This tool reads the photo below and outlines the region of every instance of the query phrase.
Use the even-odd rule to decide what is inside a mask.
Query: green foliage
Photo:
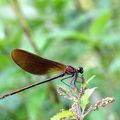
[[[73,112],[69,111],[65,110],[67,111],[63,111],[52,117],[50,120],[57,120],[62,119],[66,117],[73,117],[75,114]]]
[[[96,88],[97,87],[85,90],[85,92],[81,99],[81,107],[84,113],[86,107],[89,103],[90,99],[89,101],[90,97]]]
[[[109,25],[111,17],[112,17],[112,11],[110,11],[112,10],[108,11],[104,13],[95,20],[91,26],[91,34],[94,36],[99,36],[97,35],[101,36],[101,33],[102,35],[105,31],[106,32],[107,25]]]
[[[88,80],[87,79],[83,85],[83,88],[86,88],[89,83],[95,78],[95,75],[91,76]]]
[[[37,77],[26,72],[19,68],[12,60],[11,55],[11,51],[16,48],[20,48],[35,53],[35,48],[33,48],[33,44],[31,44],[30,39],[31,38],[41,56],[50,59],[60,62],[64,64],[73,66],[76,68],[83,66],[85,70],[85,77],[88,78],[93,74],[97,75],[96,76],[94,82],[89,83],[89,79],[83,86],[85,88],[89,84],[90,87],[98,86],[99,90],[97,89],[94,96],[91,101],[97,100],[105,96],[115,96],[117,102],[108,108],[102,111],[95,112],[86,118],[84,119],[91,120],[95,118],[104,120],[111,119],[111,115],[113,120],[119,120],[120,109],[119,108],[120,100],[119,102],[120,94],[119,95],[120,87],[119,88],[120,80],[119,82],[120,75],[120,34],[120,16],[119,12],[120,6],[120,0],[109,0],[95,1],[84,2],[84,0],[37,0],[33,1],[29,0],[17,0],[22,12],[21,16],[19,19],[15,9],[12,5],[12,1],[17,1],[15,0],[0,0],[0,95],[13,90],[18,89],[22,87],[33,83],[39,81],[45,80],[47,77]],[[0,120],[40,120],[47,120],[57,113],[62,108],[66,109],[70,107],[70,103],[61,97],[57,97],[54,87],[58,84],[63,84],[57,80],[53,82],[53,87],[49,84],[42,85],[27,91],[23,92],[0,101]],[[20,21],[20,19],[23,17],[27,24],[31,31],[25,31]],[[92,6],[88,5],[88,2],[92,3]],[[87,5],[89,9],[84,9]],[[84,104],[87,104],[87,98]],[[28,34],[27,32],[31,32]]]

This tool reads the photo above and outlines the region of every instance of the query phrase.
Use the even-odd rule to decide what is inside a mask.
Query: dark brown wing
[[[43,75],[48,73],[60,71],[64,71],[66,67],[67,66],[62,64],[51,60],[45,59],[41,57],[26,51],[20,49],[16,49],[12,51],[11,55],[15,63],[21,67],[21,68],[30,73],[38,75]]]

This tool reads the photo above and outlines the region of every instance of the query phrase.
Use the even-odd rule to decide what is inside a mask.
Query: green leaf
[[[89,103],[89,99],[92,94],[96,88],[95,86],[94,88],[88,89],[86,89],[84,94],[81,99],[81,103],[82,111],[84,111],[86,107]]]
[[[93,35],[100,34],[101,34],[102,30],[103,32],[106,25],[107,25],[112,15],[112,12],[111,11],[107,11],[107,12],[103,14],[99,17],[96,19],[96,22],[95,20],[91,26],[91,32]]]
[[[83,85],[83,88],[87,88],[86,87],[89,83],[89,82],[95,78],[95,75],[91,76]]]
[[[67,111],[63,111],[52,117],[50,120],[59,120],[66,117],[72,117],[76,115],[71,111],[65,110]]]

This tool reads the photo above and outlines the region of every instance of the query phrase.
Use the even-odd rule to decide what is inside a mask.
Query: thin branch
[[[20,8],[19,2],[16,0],[9,0],[11,4],[11,5],[13,8],[17,17],[19,22],[20,22],[21,25],[23,30],[28,38],[29,41],[34,50],[38,55],[39,53],[39,51],[35,43],[34,44],[34,39],[33,39],[31,30],[25,19],[23,14]]]
[[[114,102],[115,100],[115,98],[113,97],[109,97],[105,98],[97,102],[94,106],[92,104],[83,116],[83,118],[88,114],[92,112],[93,111],[97,110],[101,107],[105,107],[110,104]]]

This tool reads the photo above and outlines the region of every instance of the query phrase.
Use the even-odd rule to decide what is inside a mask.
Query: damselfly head
[[[83,67],[79,67],[78,69],[78,73],[82,73],[81,74],[84,72]]]

